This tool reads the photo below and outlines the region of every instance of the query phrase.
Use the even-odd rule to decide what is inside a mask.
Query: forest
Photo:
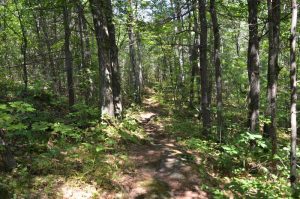
[[[299,54],[298,25],[298,0],[67,0],[0,0],[0,199],[43,198],[84,199],[97,198],[112,199],[147,198],[151,199],[236,198],[300,198],[299,173],[300,165],[298,148],[299,144],[297,111],[300,107],[297,99]]]

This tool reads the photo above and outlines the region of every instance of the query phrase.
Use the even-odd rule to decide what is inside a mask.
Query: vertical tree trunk
[[[115,31],[114,26],[112,23],[112,9],[110,0],[89,0],[91,8],[95,30],[96,39],[98,48],[99,69],[100,77],[100,103],[101,115],[106,114],[110,116],[113,116],[121,114],[122,109],[119,71],[118,58],[118,53],[115,38]]]
[[[297,112],[296,108],[297,98],[297,94],[296,90],[297,86],[297,79],[296,70],[297,72],[296,63],[296,36],[297,14],[297,1],[295,0],[291,0],[292,6],[292,15],[291,26],[290,47],[290,75],[291,97],[291,105],[290,109],[291,119],[291,155],[290,159],[291,163],[290,174],[290,180],[292,188],[296,188],[297,176],[297,160],[296,156],[297,138],[297,123],[296,116]]]
[[[128,4],[129,4],[127,15],[128,13],[128,25],[127,25],[129,41],[129,49],[130,59],[132,70],[132,74],[134,82],[134,99],[137,104],[140,104],[142,100],[141,97],[141,85],[140,72],[137,64],[136,53],[135,44],[136,44],[133,24],[134,26],[134,20],[132,10],[133,9],[131,0],[128,0]]]
[[[63,61],[60,56],[62,55],[56,53],[52,56],[53,60],[53,69],[51,72],[53,75],[54,87],[56,90],[56,86],[59,94],[61,94],[63,93],[63,89],[62,85],[63,81],[63,76],[61,75],[61,71],[60,66],[64,65],[63,64]],[[53,27],[51,27],[53,30],[53,38],[54,42],[58,42],[59,40],[59,33],[58,35],[59,28],[57,24],[58,24],[58,20],[59,20],[61,16],[59,15],[55,15],[54,13],[53,18]],[[49,38],[46,41],[48,52],[51,52],[51,47],[52,43],[50,37],[47,32],[50,30],[46,28],[47,22],[45,19],[45,23],[43,23],[45,26],[44,30],[45,38]],[[52,53],[49,53],[50,65],[51,63],[50,55],[52,55]]]
[[[222,108],[223,104],[222,99],[222,73],[220,57],[220,38],[219,27],[216,9],[215,6],[215,0],[210,0],[210,10],[213,28],[214,40],[213,65],[214,64],[215,66],[215,71],[216,91],[217,111],[217,117],[218,131],[220,135],[220,139],[221,141],[222,121],[223,121],[222,114]]]
[[[248,8],[249,16],[248,14],[249,34],[248,57],[248,76],[250,85],[249,98],[249,113],[248,118],[250,131],[253,132],[258,130],[259,118],[259,96],[260,92],[259,71],[259,50],[258,27],[258,22],[257,18],[258,6],[258,0],[248,0]]]
[[[200,26],[201,30],[200,33],[200,65],[201,87],[201,103],[203,126],[203,132],[205,136],[208,136],[211,126],[210,112],[209,108],[208,95],[209,84],[208,79],[208,71],[207,50],[207,29],[206,8],[206,1],[204,0],[199,0],[199,14]]]
[[[69,14],[67,0],[64,3],[63,12],[64,20],[65,40],[64,48],[65,54],[65,65],[67,76],[67,84],[69,103],[69,107],[71,107],[74,105],[75,101],[74,89],[73,80],[73,73],[72,54],[70,48],[70,43],[71,31],[69,26],[70,24]]]
[[[178,83],[180,94],[183,95],[184,77],[184,59],[183,42],[183,37],[179,35],[176,36],[179,36],[178,45],[176,45],[178,53],[179,63],[179,74]],[[183,27],[183,20],[181,16],[181,12],[180,3],[182,1],[176,0],[175,1],[175,9],[177,24],[176,23],[177,30],[176,34],[181,34]]]
[[[90,68],[91,62],[90,43],[89,39],[88,34],[87,24],[84,15],[84,8],[81,1],[77,1],[77,6],[78,17],[79,25],[78,23],[79,28],[80,42],[81,66],[80,70],[81,69],[84,79],[84,84],[83,91],[84,95],[85,103],[88,104],[92,97],[92,84],[91,86],[92,81],[89,73],[88,72]]]
[[[277,146],[276,119],[276,105],[277,87],[277,83],[279,71],[278,59],[279,49],[280,25],[280,0],[268,0],[268,7],[269,29],[269,46],[268,69],[268,82],[267,86],[268,92],[268,100],[267,117],[270,118],[270,123],[266,125],[265,129],[269,132],[264,132],[271,136],[272,144],[272,152],[273,156],[276,152]]]
[[[57,85],[55,84],[60,84],[60,81],[57,80],[59,79],[58,74],[59,74],[56,69],[55,66],[54,60],[51,47],[51,44],[48,31],[49,31],[47,27],[47,23],[44,15],[44,11],[42,9],[39,11],[39,15],[42,31],[43,31],[43,35],[44,41],[46,45],[47,52],[49,63],[48,67],[49,67],[51,77],[52,81],[52,88],[55,93],[61,85]],[[41,4],[40,7],[42,7]],[[46,66],[47,65],[43,66],[46,67]]]
[[[49,75],[47,67],[44,66],[47,66],[47,54],[43,52],[45,52],[45,51],[43,39],[41,36],[41,17],[36,15],[33,11],[33,14],[32,14],[35,20],[35,25],[36,33],[38,41],[38,52],[36,52],[36,56],[40,56],[42,59],[42,63],[41,67],[42,71],[43,74],[45,79],[50,80],[50,75]],[[40,55],[40,52],[42,52],[42,54]],[[31,4],[30,6],[32,6]]]
[[[191,107],[193,107],[194,95],[194,82],[197,77],[199,77],[199,65],[198,67],[199,61],[198,57],[199,49],[199,42],[200,44],[199,37],[199,32],[197,16],[197,9],[196,5],[197,5],[195,0],[192,1],[193,5],[192,7],[193,11],[193,23],[194,21],[193,27],[194,35],[195,33],[193,40],[193,46],[191,46],[190,53],[191,74],[190,88],[189,105]]]
[[[112,13],[113,13],[111,4],[109,1],[108,6],[107,14],[108,16],[108,29],[110,38],[111,56],[112,79],[113,99],[115,116],[117,117],[121,117],[123,108],[122,103],[121,86],[121,82],[120,69],[118,57],[118,48],[116,44],[115,31],[115,27],[112,21]]]
[[[235,36],[236,50],[237,56],[240,56],[240,40],[239,42],[241,33],[240,27],[241,29],[240,25],[240,21],[239,23],[238,21],[237,32]]]
[[[19,20],[20,28],[21,28],[22,38],[21,51],[23,58],[23,62],[22,66],[23,72],[24,92],[25,94],[27,93],[28,83],[28,78],[27,61],[27,48],[28,44],[27,33],[22,17],[23,17],[21,11],[20,11],[16,0],[14,0],[14,3],[16,7],[18,20]]]
[[[138,60],[137,64],[139,75],[139,79],[141,87],[141,93],[142,95],[143,86],[144,88],[143,75],[143,67],[142,50],[142,42],[141,35],[139,31],[136,31],[136,36],[137,52],[137,56]]]

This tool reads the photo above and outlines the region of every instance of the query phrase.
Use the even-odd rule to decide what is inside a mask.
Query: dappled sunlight
[[[145,111],[140,112],[139,120],[146,132],[150,137],[151,142],[145,145],[133,145],[128,147],[129,157],[132,163],[134,171],[125,175],[119,179],[119,184],[124,187],[129,198],[208,198],[207,194],[199,188],[201,181],[197,170],[197,166],[192,155],[177,144],[176,140],[169,137],[169,136],[165,131],[165,124],[156,118],[161,116],[160,112],[166,110],[155,100],[154,96],[149,98],[145,99],[144,103],[146,104]]]
[[[62,198],[65,199],[90,199],[99,196],[98,192],[95,186],[88,184],[85,183],[81,181],[69,181],[65,183],[59,188]]]

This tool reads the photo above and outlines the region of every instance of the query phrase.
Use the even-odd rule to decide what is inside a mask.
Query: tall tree
[[[27,55],[28,41],[28,37],[26,28],[24,23],[23,18],[22,9],[21,11],[18,5],[18,2],[15,0],[14,0],[15,8],[16,6],[17,16],[20,25],[22,36],[21,51],[23,58],[23,62],[22,66],[23,70],[23,74],[24,90],[25,94],[27,92],[28,84],[28,77],[27,60]]]
[[[110,46],[109,33],[107,28],[108,22],[104,10],[109,8],[108,7],[111,1],[107,0],[90,0],[91,11],[93,16],[93,20],[95,29],[95,33],[98,49],[99,72],[100,76],[100,85],[99,89],[100,107],[101,115],[106,114],[110,116],[114,116],[113,92],[112,91],[112,74],[110,54]]]
[[[44,9],[42,7],[41,3],[39,3],[39,11],[38,16],[39,21],[43,34],[43,38],[44,44],[47,50],[47,55],[49,63],[48,63],[47,67],[50,72],[52,83],[51,85],[54,92],[57,92],[61,86],[60,84],[61,84],[59,79],[58,76],[58,69],[56,69],[53,55],[53,51],[51,47],[51,40],[49,34],[49,28],[47,25],[47,18],[46,18]],[[46,65],[43,67],[46,68]]]
[[[209,84],[208,77],[208,70],[207,49],[207,29],[206,8],[206,1],[204,0],[199,0],[199,9],[200,31],[200,65],[201,87],[201,106],[203,125],[204,130],[203,132],[206,137],[210,131],[211,126],[211,122],[209,105],[208,96],[208,89]]]
[[[296,62],[296,32],[297,18],[297,14],[298,10],[297,9],[298,5],[296,0],[292,0],[291,2],[292,6],[292,15],[291,26],[290,47],[290,77],[291,99],[290,109],[291,129],[291,151],[290,156],[291,154],[290,161],[291,161],[290,178],[291,186],[296,189],[297,175],[297,159],[296,155],[297,139],[297,121],[296,117],[297,111],[296,107],[297,99],[297,77],[296,73],[297,69]]]
[[[218,21],[216,8],[215,7],[215,0],[210,0],[210,10],[212,23],[213,27],[214,41],[213,63],[215,66],[215,71],[216,91],[217,111],[217,117],[218,131],[220,134],[220,139],[221,141],[222,121],[222,108],[223,104],[222,99],[222,73],[221,69],[220,52],[220,34]]]
[[[64,43],[65,61],[65,65],[67,76],[67,85],[68,93],[69,105],[70,107],[74,105],[75,101],[74,87],[73,78],[73,67],[72,54],[70,48],[70,44],[71,30],[69,24],[70,26],[70,19],[67,0],[64,1],[63,12],[64,24],[65,38]]]
[[[200,69],[199,60],[199,55],[198,57],[200,41],[199,36],[199,31],[197,15],[197,1],[193,0],[192,2],[193,18],[193,30],[194,34],[193,43],[191,47],[190,48],[190,54],[191,74],[190,89],[190,93],[189,106],[191,107],[193,106],[194,96],[194,82],[196,78],[198,84],[200,84],[199,73]],[[197,92],[199,92],[198,90],[197,88]],[[191,20],[190,23],[192,22]]]
[[[259,68],[259,49],[258,26],[258,21],[257,17],[258,11],[258,6],[259,0],[248,0],[248,16],[249,34],[248,55],[248,59],[247,63],[248,71],[248,76],[250,85],[249,98],[249,113],[248,117],[249,123],[249,127],[251,132],[258,130],[259,116],[259,95],[260,91]]]
[[[135,24],[133,13],[133,8],[132,1],[130,0],[128,0],[128,6],[127,11],[128,19],[127,24],[129,43],[129,52],[131,65],[132,75],[132,79],[134,83],[134,99],[136,103],[140,104],[142,100],[141,95],[142,84],[142,80],[140,76],[140,70],[139,66],[137,62],[136,43],[136,38],[134,32],[134,22]]]
[[[268,91],[268,102],[267,115],[270,119],[270,123],[266,124],[267,128],[264,128],[269,132],[265,132],[271,136],[272,144],[272,153],[274,154],[276,153],[277,145],[276,121],[276,103],[277,89],[277,85],[279,70],[278,58],[279,52],[279,48],[280,26],[280,0],[268,0],[268,10],[269,32],[269,46],[268,69],[268,81],[267,85]]]
[[[84,83],[83,90],[85,101],[88,104],[92,96],[92,94],[93,88],[91,84],[92,82],[90,75],[88,72],[90,70],[91,60],[91,56],[90,41],[88,33],[88,29],[86,20],[85,18],[84,7],[81,1],[79,0],[77,2],[78,23],[80,42],[80,54],[81,58],[80,61],[80,69],[82,73],[84,80],[83,78]]]
[[[95,33],[98,49],[99,70],[100,76],[100,85],[99,89],[100,105],[101,115],[106,114],[110,116],[116,116],[121,115],[122,109],[120,78],[118,58],[118,50],[116,45],[115,34],[115,30],[112,19],[113,15],[111,1],[109,0],[90,0],[91,11],[93,16],[93,20],[95,29]]]
[[[116,117],[121,117],[122,115],[123,107],[122,103],[121,86],[121,82],[120,67],[118,57],[118,48],[116,43],[116,39],[115,35],[116,35],[115,31],[115,27],[113,23],[113,13],[112,6],[110,0],[109,1],[108,6],[106,12],[107,17],[108,15],[108,23],[109,39],[111,51],[110,52],[111,58],[112,78],[113,98],[114,109],[114,113]]]

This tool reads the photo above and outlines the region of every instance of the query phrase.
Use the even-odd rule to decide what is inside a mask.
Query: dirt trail
[[[200,190],[201,181],[198,173],[196,164],[187,159],[189,154],[178,145],[175,140],[171,138],[165,133],[163,124],[155,122],[153,119],[167,111],[151,98],[144,100],[145,111],[140,116],[140,121],[144,128],[151,138],[152,140],[151,144],[141,145],[132,145],[129,149],[129,156],[134,165],[135,170],[122,178],[121,183],[127,193],[125,198],[134,198],[138,199],[147,198],[155,198],[159,199],[170,198],[182,199],[203,198],[209,198],[208,194]]]

